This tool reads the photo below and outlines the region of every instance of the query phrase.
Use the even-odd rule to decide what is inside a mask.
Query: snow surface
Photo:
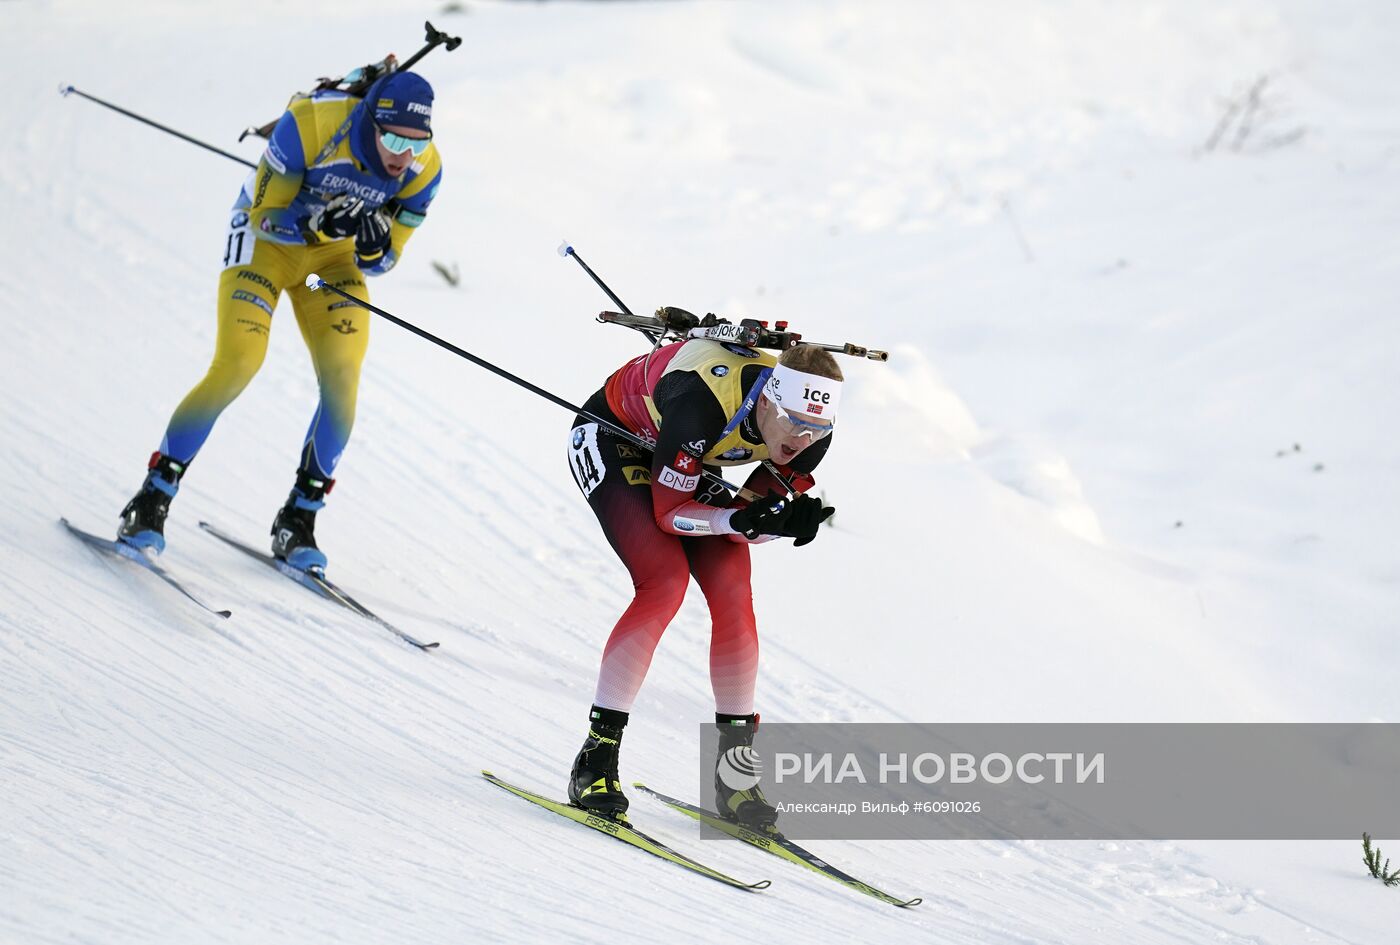
[[[208,364],[223,224],[242,170],[54,88],[66,81],[244,155],[235,132],[270,118],[313,77],[416,46],[423,18],[464,37],[461,49],[429,58],[446,186],[401,267],[371,286],[377,303],[576,401],[638,349],[636,335],[591,322],[609,302],[553,248],[566,236],[636,311],[663,305],[790,321],[810,338],[890,348],[890,364],[852,363],[839,444],[820,473],[836,526],[808,549],[758,548],[755,583],[764,650],[758,705],[768,720],[1395,720],[1400,714],[1398,393],[1400,233],[1400,6],[1372,3],[818,0],[440,5],[337,3],[9,0],[0,4],[0,68],[8,114],[0,149],[3,410],[0,424],[0,942],[924,941],[946,943],[1378,943],[1395,941],[1400,898],[1362,874],[1356,843],[812,842],[841,866],[925,905],[897,911],[730,842],[701,843],[688,821],[638,798],[647,828],[737,876],[775,881],[760,895],[729,891],[528,807],[479,778],[483,767],[557,793],[582,733],[600,648],[631,590],[562,464],[566,413],[387,324],[375,325],[356,432],[319,531],[336,579],[405,628],[443,641],[432,655],[411,650],[199,533],[201,517],[259,541],[289,486],[315,387],[285,303],[263,373],[223,418],[173,506],[166,563],[235,616],[208,619],[149,577],[80,547],[59,528],[59,515],[104,532],[136,485],[170,411]],[[694,780],[694,724],[710,713],[704,608],[695,594],[665,638],[628,730],[623,776],[683,792]],[[1222,114],[1267,75],[1256,123],[1206,148]],[[820,593],[794,586],[795,567],[823,576]],[[430,261],[460,265],[462,285],[449,288]]]

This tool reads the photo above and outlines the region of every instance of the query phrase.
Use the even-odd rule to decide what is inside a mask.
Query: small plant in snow
[[[1390,872],[1388,858],[1382,863],[1382,854],[1378,847],[1372,847],[1370,835],[1363,831],[1363,861],[1369,871],[1370,875],[1380,880],[1387,886],[1400,886],[1400,868]]]
[[[1307,130],[1301,126],[1282,131],[1275,130],[1280,111],[1276,104],[1277,96],[1270,94],[1270,75],[1261,75],[1243,92],[1223,102],[1223,114],[1201,149],[1205,154],[1226,149],[1238,153],[1246,151],[1260,152],[1290,145],[1302,139]]]
[[[449,285],[454,287],[458,285],[460,281],[460,271],[455,261],[450,267],[434,259],[431,264],[434,269]]]

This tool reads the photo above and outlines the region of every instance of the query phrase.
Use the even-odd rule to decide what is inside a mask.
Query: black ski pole
[[[622,427],[570,403],[562,398],[395,315],[362,299],[356,297],[325,281],[314,273],[306,278],[306,286],[313,290],[326,289],[363,308],[519,386],[557,405],[600,425],[649,453],[654,452],[654,446],[641,437]],[[728,482],[718,475],[702,470],[703,478],[751,500],[759,497]]]
[[[65,97],[74,93],[81,97],[212,152],[230,159],[251,168],[257,168],[255,163],[211,145],[150,119],[80,90],[73,86],[60,84],[59,93]]]
[[[565,241],[560,244],[557,251],[560,256],[565,258],[572,257],[592,279],[622,311],[631,318],[636,319],[635,315],[630,310],[577,253],[572,245]]]
[[[256,169],[257,164],[206,143],[102,99],[84,92],[70,85],[60,85],[59,92],[64,96],[75,94],[122,114],[166,132],[174,136],[232,160],[249,168]],[[313,189],[304,180],[299,187],[303,192],[314,193]],[[391,200],[386,206],[395,203]]]
[[[590,277],[625,314],[635,321],[640,321],[630,310],[576,252],[572,245],[565,241],[560,244],[557,250],[560,256],[567,258],[572,257]],[[654,331],[642,325],[632,325],[653,341],[653,350],[659,347],[665,336],[665,330]]]

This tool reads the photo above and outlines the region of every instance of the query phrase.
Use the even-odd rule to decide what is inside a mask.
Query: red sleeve
[[[701,503],[695,498],[703,478],[703,456],[723,430],[727,419],[715,396],[704,382],[691,372],[665,377],[656,389],[655,403],[663,415],[653,457],[651,487],[655,520],[661,531],[682,536],[720,535],[733,534],[728,524],[731,510]]]
[[[766,464],[760,464],[745,482],[744,489],[763,497],[770,491],[782,492],[786,491],[784,487],[772,473]],[[795,471],[789,467],[774,464],[782,476],[791,482],[793,491],[800,494],[809,491],[816,482],[811,473]],[[737,499],[731,504],[738,508],[748,503]]]

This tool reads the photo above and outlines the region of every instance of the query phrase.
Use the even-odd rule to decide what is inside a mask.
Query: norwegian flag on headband
[[[840,381],[795,370],[780,363],[775,366],[764,388],[765,395],[781,408],[795,413],[834,418],[837,413],[842,385]]]

